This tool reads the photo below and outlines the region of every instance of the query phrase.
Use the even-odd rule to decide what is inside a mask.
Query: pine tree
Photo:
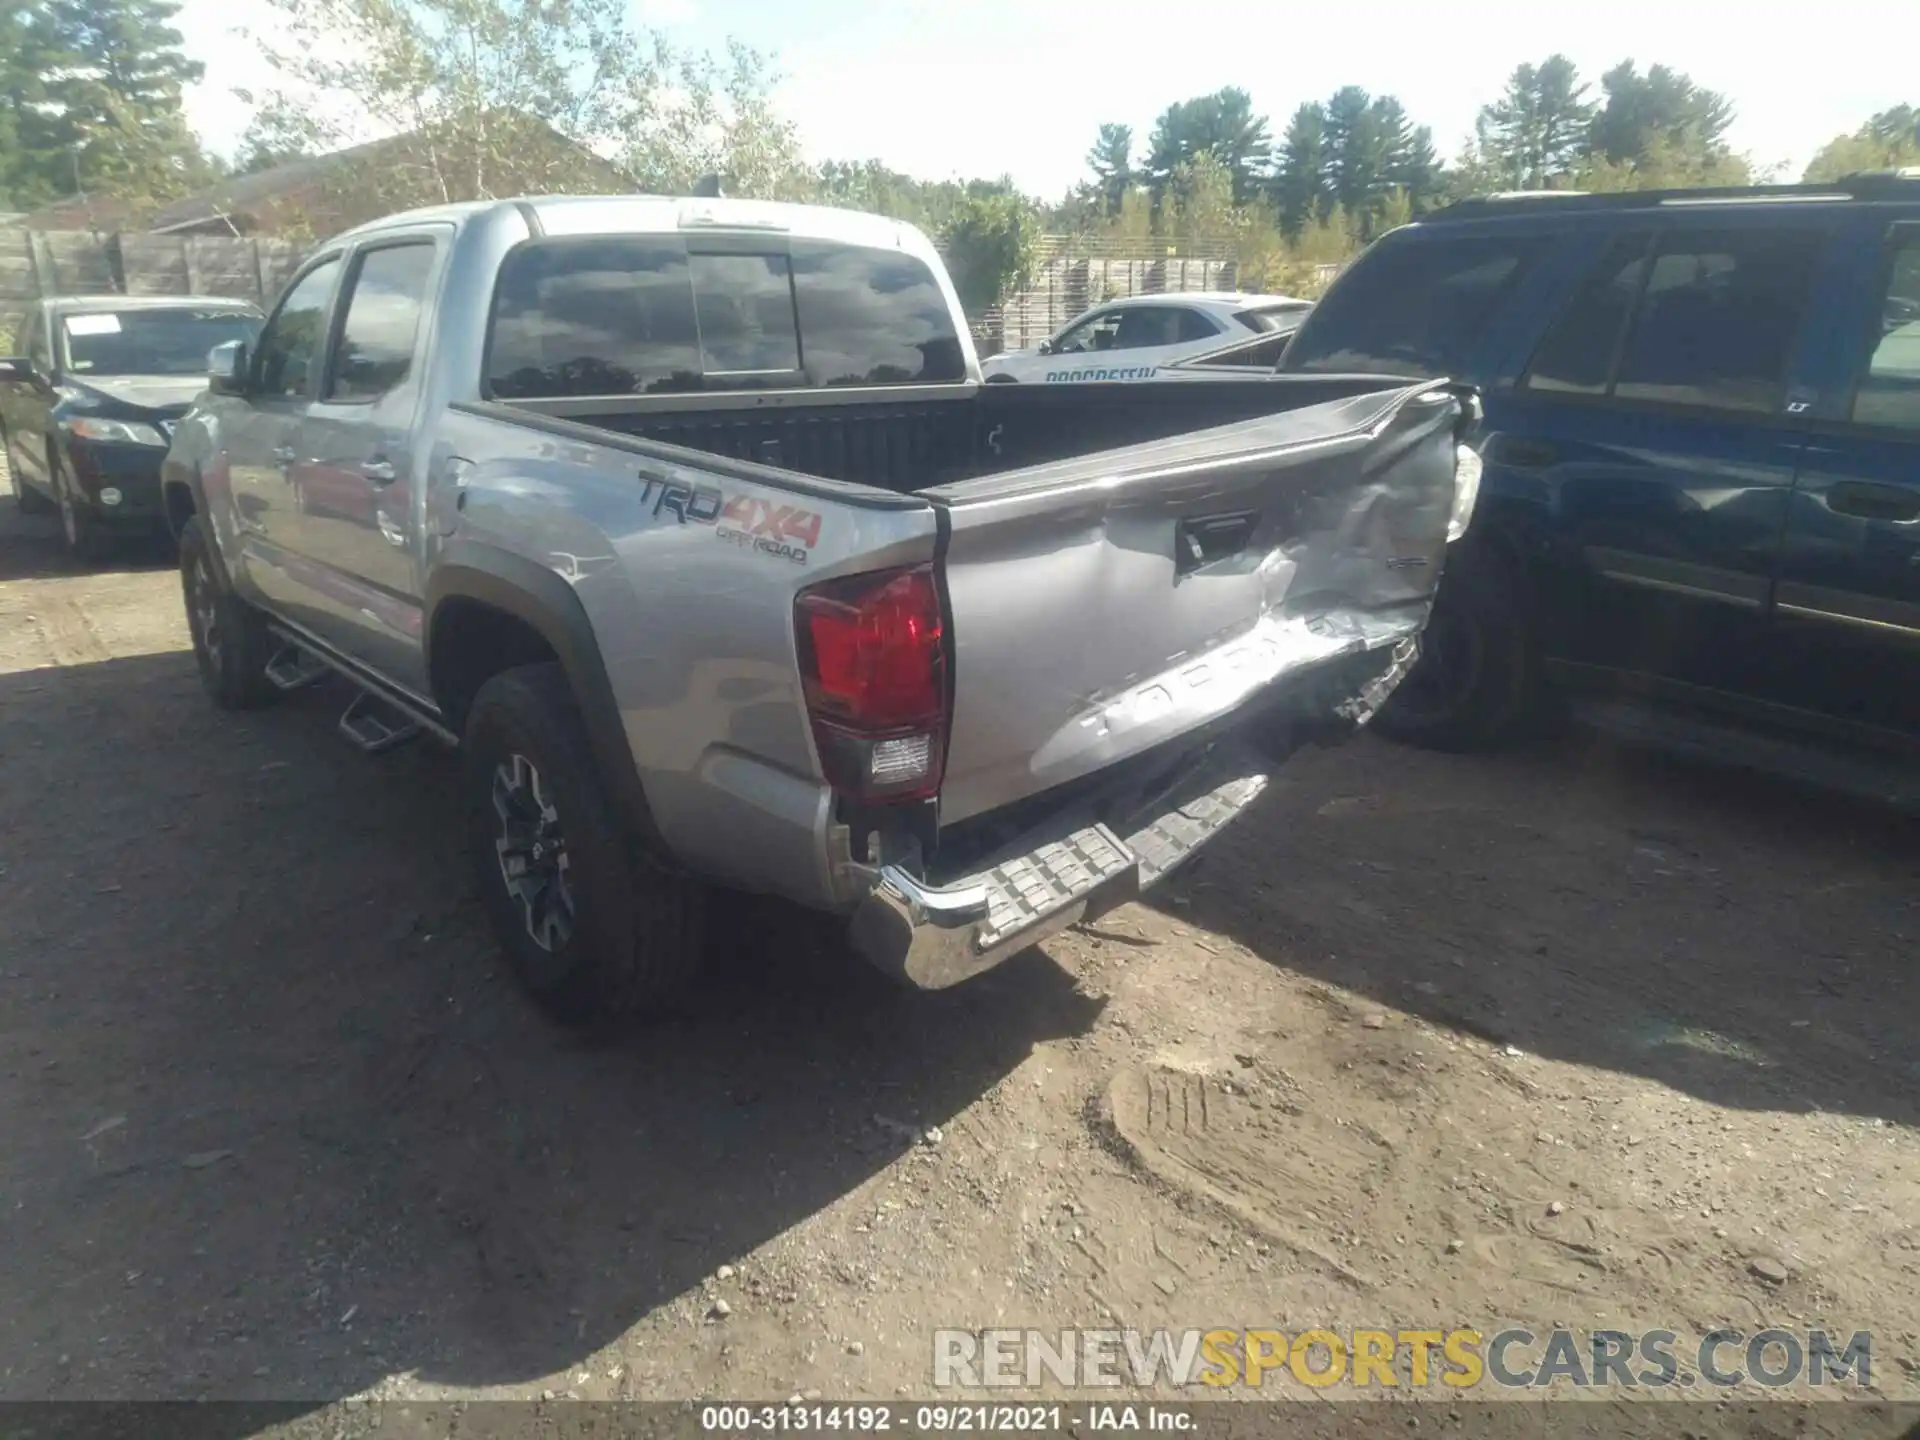
[[[212,172],[180,108],[184,86],[199,79],[203,68],[181,54],[181,35],[170,24],[180,7],[171,0],[14,0],[7,23],[23,48],[9,55],[6,103],[13,114],[9,188],[16,198],[46,199],[79,193],[146,199],[165,198],[207,181]],[[24,84],[14,79],[16,69],[29,73]]]
[[[1584,155],[1595,110],[1571,60],[1557,53],[1538,65],[1522,64],[1515,69],[1500,100],[1481,109],[1476,125],[1476,149],[1509,188],[1545,189],[1570,174]]]
[[[1316,218],[1326,194],[1327,118],[1325,107],[1316,101],[1301,105],[1289,121],[1277,153],[1273,187],[1282,233],[1290,240],[1297,240],[1305,228]]]
[[[1118,214],[1127,191],[1135,179],[1132,166],[1133,131],[1125,124],[1106,123],[1100,126],[1097,140],[1087,157],[1087,162],[1095,177],[1095,185],[1103,201],[1105,215],[1111,217]]]

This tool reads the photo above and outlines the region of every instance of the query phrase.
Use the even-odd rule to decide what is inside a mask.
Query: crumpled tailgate
[[[1274,683],[1334,657],[1396,644],[1422,629],[1444,564],[1462,403],[1442,385],[1416,384],[1288,410],[1258,419],[923,491],[944,512],[943,569],[951,620],[954,706],[940,812],[943,827],[1073,781],[1217,720]],[[1287,380],[1279,377],[1275,409],[1284,406]]]

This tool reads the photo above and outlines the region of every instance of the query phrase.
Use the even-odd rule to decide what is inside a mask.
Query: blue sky
[[[1130,122],[1143,142],[1156,114],[1174,101],[1229,85],[1245,88],[1278,131],[1295,106],[1349,83],[1397,96],[1449,156],[1469,134],[1477,107],[1496,94],[1513,65],[1563,50],[1591,80],[1620,59],[1666,63],[1731,96],[1740,112],[1730,139],[1762,164],[1785,163],[1793,179],[1819,144],[1891,104],[1920,102],[1920,71],[1913,65],[1914,0],[1831,0],[1809,11],[1716,0],[1380,0],[1320,5],[1269,0],[1218,0],[1093,4],[1043,0],[636,0],[636,14],[687,43],[719,49],[730,34],[777,55],[783,107],[799,124],[810,158],[877,159],[924,178],[1010,173],[1029,192],[1056,196],[1084,175],[1083,158],[1102,121]],[[187,0],[179,19],[189,52],[207,64],[209,79],[188,96],[188,116],[213,149],[231,150],[248,117],[230,90],[267,81],[257,56],[230,32],[252,7],[249,0]]]

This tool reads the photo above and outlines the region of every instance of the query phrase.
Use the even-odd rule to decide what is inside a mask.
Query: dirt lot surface
[[[1920,1325],[1920,843],[1910,822],[1763,781],[1574,747],[1486,758],[1437,757],[1372,740],[1299,757],[1256,810],[1168,891],[941,996],[899,992],[836,949],[830,928],[769,904],[729,906],[712,982],[690,1021],[591,1046],[549,1025],[516,993],[487,937],[457,845],[451,757],[426,746],[363,759],[332,734],[341,695],[323,686],[258,715],[219,715],[198,689],[173,572],[157,557],[80,572],[0,498],[0,1398],[453,1396],[846,1398],[928,1394],[935,1326],[1410,1327],[1871,1328],[1875,1394],[1913,1397]]]

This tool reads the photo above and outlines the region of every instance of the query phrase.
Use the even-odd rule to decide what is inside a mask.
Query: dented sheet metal
[[[1196,729],[1338,657],[1400,644],[1423,629],[1444,563],[1454,491],[1459,402],[1442,387],[1409,386],[1303,408],[1159,442],[998,475],[927,492],[948,514],[945,566],[953,623],[956,698],[942,805],[943,822],[963,820],[1081,777]]]

